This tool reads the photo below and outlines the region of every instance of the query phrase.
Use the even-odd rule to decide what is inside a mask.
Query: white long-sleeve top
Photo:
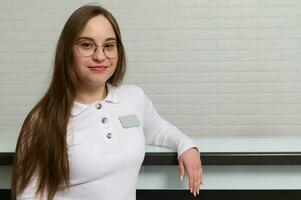
[[[63,185],[55,195],[55,200],[69,200],[73,199],[90,200],[136,200],[136,184],[140,168],[145,155],[145,144],[150,144],[164,146],[175,149],[178,153],[178,157],[184,152],[192,147],[196,147],[190,139],[177,128],[159,116],[153,105],[149,99],[139,87],[132,85],[123,85],[116,88],[107,84],[108,94],[104,100],[88,105],[75,102],[73,108],[67,131],[68,154],[70,173],[70,184],[69,189]],[[26,189],[17,199],[46,199],[45,197],[39,198],[35,196],[36,186],[35,178]]]

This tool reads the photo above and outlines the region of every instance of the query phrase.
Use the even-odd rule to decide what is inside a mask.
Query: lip
[[[102,65],[99,65],[95,66],[88,66],[89,69],[93,71],[100,72],[106,71],[105,70],[109,67],[107,66]]]

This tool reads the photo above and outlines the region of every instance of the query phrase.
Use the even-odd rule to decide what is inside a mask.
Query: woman
[[[17,144],[13,171],[12,188],[13,198],[22,199],[99,199],[134,200],[136,192],[136,183],[138,175],[145,153],[144,149],[145,143],[170,147],[177,149],[181,181],[186,172],[189,179],[189,187],[194,196],[199,193],[199,187],[202,181],[202,173],[199,152],[190,139],[176,128],[160,117],[150,101],[139,87],[132,85],[121,85],[125,73],[126,65],[125,53],[118,25],[112,14],[98,5],[87,5],[78,9],[70,16],[63,29],[57,45],[52,79],[48,91],[27,116],[22,127]]]

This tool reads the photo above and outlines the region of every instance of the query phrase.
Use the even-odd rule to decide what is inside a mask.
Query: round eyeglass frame
[[[75,44],[76,46],[77,51],[81,56],[85,57],[89,57],[94,55],[98,48],[98,46],[101,46],[102,51],[106,58],[109,59],[115,59],[119,58],[121,50],[120,45],[117,41],[111,42],[116,44],[117,52],[117,56],[115,57],[111,57],[107,56],[107,53],[105,52],[105,48],[104,44],[111,43],[109,42],[106,42],[102,44],[97,45],[95,42],[91,41],[88,41],[94,44],[95,45],[95,49],[94,49],[92,54],[88,55],[83,54],[80,50],[79,44],[81,40],[77,40]]]

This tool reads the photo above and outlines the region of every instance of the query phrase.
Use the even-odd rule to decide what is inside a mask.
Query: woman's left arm
[[[200,154],[198,150],[191,139],[184,134],[184,133],[164,119],[158,114],[155,108],[149,98],[144,94],[144,123],[143,128],[146,139],[146,143],[156,145],[163,146],[171,148],[176,149],[178,153],[178,157],[180,172],[180,177],[184,178],[185,173],[188,177],[188,183],[190,191],[195,195],[199,193],[200,184],[203,184],[202,167],[200,159]]]

